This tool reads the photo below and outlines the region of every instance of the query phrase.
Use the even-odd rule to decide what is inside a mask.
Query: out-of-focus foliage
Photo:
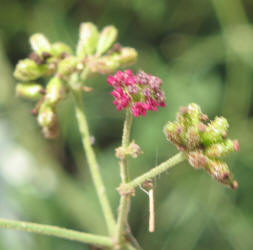
[[[43,33],[52,41],[62,41],[74,46],[78,36],[79,23],[92,20],[100,28],[106,25],[115,25],[119,30],[119,39],[122,44],[136,48],[139,53],[139,60],[133,69],[141,69],[159,76],[164,82],[163,86],[167,97],[167,104],[165,108],[134,120],[133,136],[144,152],[140,159],[131,161],[131,176],[137,176],[175,153],[176,149],[165,140],[162,129],[168,120],[174,120],[175,114],[179,106],[194,102],[199,104],[204,112],[212,118],[216,115],[224,115],[230,123],[229,137],[239,139],[241,151],[228,158],[228,163],[239,183],[238,190],[232,191],[218,184],[203,172],[197,172],[186,163],[176,167],[156,180],[155,190],[156,202],[156,231],[152,234],[148,233],[148,199],[144,192],[138,189],[133,199],[130,220],[134,234],[144,249],[205,250],[213,249],[232,250],[253,250],[253,202],[251,193],[253,174],[253,134],[252,105],[253,71],[253,4],[252,0],[121,0],[88,0],[84,1],[70,0],[55,1],[49,0],[36,0],[13,1],[1,0],[0,5],[0,192],[0,216],[63,226],[95,233],[105,233],[103,218],[87,167],[83,152],[70,98],[59,107],[61,135],[56,141],[48,141],[43,138],[34,118],[30,114],[33,104],[16,98],[14,92],[15,81],[12,76],[13,66],[30,52],[28,37],[37,32]],[[92,78],[88,85],[94,88],[93,92],[85,94],[85,106],[92,134],[95,138],[95,148],[113,208],[116,214],[119,197],[115,188],[119,185],[119,174],[117,162],[114,156],[114,148],[120,145],[123,115],[114,109],[105,76]],[[41,250],[88,249],[81,244],[58,239],[4,230],[0,229],[0,249],[31,250]]]

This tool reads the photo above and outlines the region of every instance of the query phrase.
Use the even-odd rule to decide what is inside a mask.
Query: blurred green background
[[[130,223],[133,232],[143,249],[198,250],[249,250],[253,249],[253,201],[252,197],[253,179],[253,132],[253,105],[252,101],[253,75],[253,0],[107,0],[63,0],[59,1],[47,0],[0,0],[0,179],[0,216],[5,218],[20,219],[40,223],[57,225],[102,234],[106,232],[101,210],[92,183],[83,152],[75,118],[73,112],[73,104],[71,98],[63,101],[58,110],[61,122],[61,135],[54,142],[44,139],[35,118],[29,115],[34,103],[15,98],[15,81],[12,75],[13,69],[18,60],[26,57],[30,52],[28,37],[35,32],[43,33],[52,41],[64,41],[74,48],[78,38],[79,23],[92,20],[100,28],[113,23],[119,30],[119,43],[136,48],[139,53],[139,61],[132,69],[142,69],[163,78],[167,107],[134,120],[133,137],[145,153],[137,160],[131,160],[131,176],[137,176],[176,153],[176,149],[165,140],[162,129],[168,120],[174,120],[179,106],[194,102],[199,103],[203,111],[211,118],[217,115],[224,115],[229,120],[230,126],[229,137],[239,139],[241,150],[226,159],[239,183],[239,188],[235,191],[228,189],[217,183],[204,172],[193,170],[187,163],[179,165],[155,180],[156,218],[156,230],[153,234],[148,233],[148,196],[138,188],[131,204]],[[112,98],[109,94],[110,88],[106,83],[106,76],[99,76],[89,81],[89,86],[94,87],[94,91],[85,95],[85,104],[91,132],[96,140],[94,147],[96,151],[113,209],[116,215],[119,199],[116,188],[119,184],[119,169],[114,154],[114,148],[120,145],[121,133],[124,114],[116,111],[112,104]],[[0,229],[0,250],[74,250],[89,249],[85,245],[65,240]]]

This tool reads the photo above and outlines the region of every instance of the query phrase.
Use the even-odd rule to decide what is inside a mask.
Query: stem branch
[[[116,225],[114,217],[107,197],[105,187],[100,173],[98,164],[95,155],[94,151],[91,145],[91,141],[87,122],[86,117],[83,111],[82,98],[82,97],[81,93],[76,92],[72,92],[74,93],[76,117],[79,125],[79,129],[81,134],[83,146],[85,151],[93,181],[95,186],[98,197],[101,205],[106,222],[108,230],[111,236],[115,233],[115,227]]]
[[[116,237],[116,241],[119,247],[123,244],[124,240],[123,236],[124,234],[125,227],[129,210],[130,200],[130,195],[121,195],[117,223]],[[130,111],[131,110],[127,110],[124,124],[123,129],[122,144],[121,146],[125,149],[129,146],[130,140],[130,134],[132,123],[133,117]],[[128,160],[126,156],[125,158],[119,161],[121,176],[121,181],[124,185],[125,184],[129,181]]]
[[[0,219],[0,228],[19,230],[34,233],[57,237],[80,242],[93,244],[95,245],[112,247],[112,240],[108,237],[95,235],[81,232],[54,226],[37,224],[33,223],[11,220],[4,219]]]
[[[170,168],[183,161],[184,159],[185,161],[185,155],[181,152],[178,153],[166,161],[155,167],[149,171],[142,175],[136,178],[130,182],[124,184],[120,190],[121,191],[124,193],[130,193],[132,190],[133,189],[142,184],[149,179],[153,178],[164,172]]]

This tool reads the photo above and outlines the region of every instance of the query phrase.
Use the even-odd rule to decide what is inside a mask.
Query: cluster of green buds
[[[68,45],[61,42],[50,43],[48,39],[42,34],[35,34],[30,37],[30,43],[33,52],[26,59],[20,60],[16,66],[14,74],[15,78],[20,81],[16,87],[16,92],[18,96],[37,101],[36,107],[31,111],[38,116],[38,121],[43,130],[44,134],[47,138],[54,138],[58,133],[58,127],[56,111],[57,104],[72,90],[77,91],[90,91],[89,87],[83,85],[89,74],[96,73],[104,74],[113,72],[120,67],[125,67],[135,62],[137,58],[137,53],[133,48],[123,47],[119,44],[115,42],[117,38],[117,29],[113,26],[107,26],[100,33],[94,24],[90,23],[82,23],[80,27],[80,33],[75,54]],[[47,84],[41,84],[42,77]]]
[[[186,107],[181,107],[177,115],[177,120],[174,122],[168,122],[164,128],[164,132],[167,139],[171,141],[181,151],[185,154],[190,164],[196,169],[205,169],[209,174],[211,176],[219,182],[234,189],[237,188],[238,184],[234,179],[226,163],[221,159],[232,152],[239,150],[239,144],[237,140],[231,140],[227,138],[227,132],[229,125],[227,121],[224,117],[217,117],[213,120],[208,122],[208,116],[202,113],[200,107],[196,104],[192,103]]]

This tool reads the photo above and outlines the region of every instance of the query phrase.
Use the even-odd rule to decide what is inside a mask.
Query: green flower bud
[[[208,160],[206,169],[207,171],[210,175],[212,177],[222,184],[231,188],[236,189],[238,185],[238,183],[234,180],[233,176],[230,171],[226,163],[216,160]]]
[[[51,105],[55,104],[61,99],[63,91],[63,88],[61,79],[57,77],[53,77],[49,82],[47,85],[46,90],[46,103]]]
[[[72,49],[67,45],[61,42],[55,42],[57,43],[53,43],[52,46],[51,53],[56,57],[61,57],[63,55],[71,55],[72,53]]]
[[[53,108],[45,103],[43,103],[40,107],[38,115],[38,123],[43,127],[52,127],[54,125],[56,118],[56,114]]]
[[[59,62],[58,66],[58,70],[57,71],[60,75],[67,76],[71,74],[76,68],[79,61],[77,57],[73,56],[68,56],[70,57],[67,57]]]
[[[46,65],[37,65],[36,62],[30,59],[23,59],[25,60],[20,60],[16,66],[15,72],[14,73],[14,77],[22,81],[31,81],[36,79],[42,76],[46,73],[47,69]]]
[[[199,133],[197,128],[192,126],[193,127],[191,127],[187,130],[186,137],[187,145],[187,149],[191,151],[198,147],[199,147],[200,143],[200,138]]]
[[[42,131],[44,135],[47,139],[53,139],[58,136],[59,132],[59,127],[57,119],[55,119],[54,124],[53,122],[52,126],[48,127],[44,127],[43,126]]]
[[[37,33],[37,34],[32,35],[30,38],[30,43],[33,50],[37,53],[41,55],[43,52],[47,52],[50,53],[51,51],[51,46],[47,38],[42,34]]]
[[[122,48],[120,52],[119,59],[119,63],[121,67],[130,65],[136,62],[137,58],[138,55],[136,50],[132,48],[124,47],[126,48]]]
[[[197,127],[198,123],[199,125],[201,115],[202,113],[200,108],[199,105],[198,105],[194,103],[188,105],[188,114],[191,120],[192,125]]]
[[[107,26],[102,30],[100,34],[98,43],[97,48],[97,55],[100,55],[107,51],[113,44],[117,38],[118,33],[116,28],[113,26]]]
[[[97,73],[104,74],[108,74],[114,72],[120,65],[117,59],[117,57],[115,61],[115,56],[112,55],[108,56],[104,56],[100,58],[93,58],[88,62],[88,66],[92,72]]]
[[[227,139],[222,143],[214,144],[208,147],[205,152],[206,155],[211,158],[218,158],[223,157],[227,155],[232,152],[236,151],[234,141]]]
[[[78,43],[77,48],[77,54],[79,58],[83,58],[87,55],[93,54],[93,53],[97,47],[98,40],[99,36],[99,33],[96,26],[92,23],[86,22],[88,23],[82,23],[80,27],[80,34]]]
[[[20,96],[28,99],[35,100],[39,99],[42,95],[41,93],[43,89],[43,88],[40,84],[34,83],[24,83],[26,84],[21,83],[16,85],[16,92],[17,96]]]
[[[207,163],[207,157],[204,155],[202,150],[197,150],[199,151],[194,151],[189,153],[188,156],[188,160],[190,165],[196,169],[200,169],[205,167]]]
[[[185,137],[185,133],[184,129],[180,124],[171,122],[169,122],[165,125],[164,130],[164,131],[166,138],[176,145],[179,149],[184,151],[185,149],[185,142],[186,144]]]
[[[202,133],[200,133],[201,138],[204,145],[208,145],[220,142],[223,140],[226,135],[226,132],[229,126],[228,122],[227,121],[224,117],[216,117],[207,127],[205,131]]]

